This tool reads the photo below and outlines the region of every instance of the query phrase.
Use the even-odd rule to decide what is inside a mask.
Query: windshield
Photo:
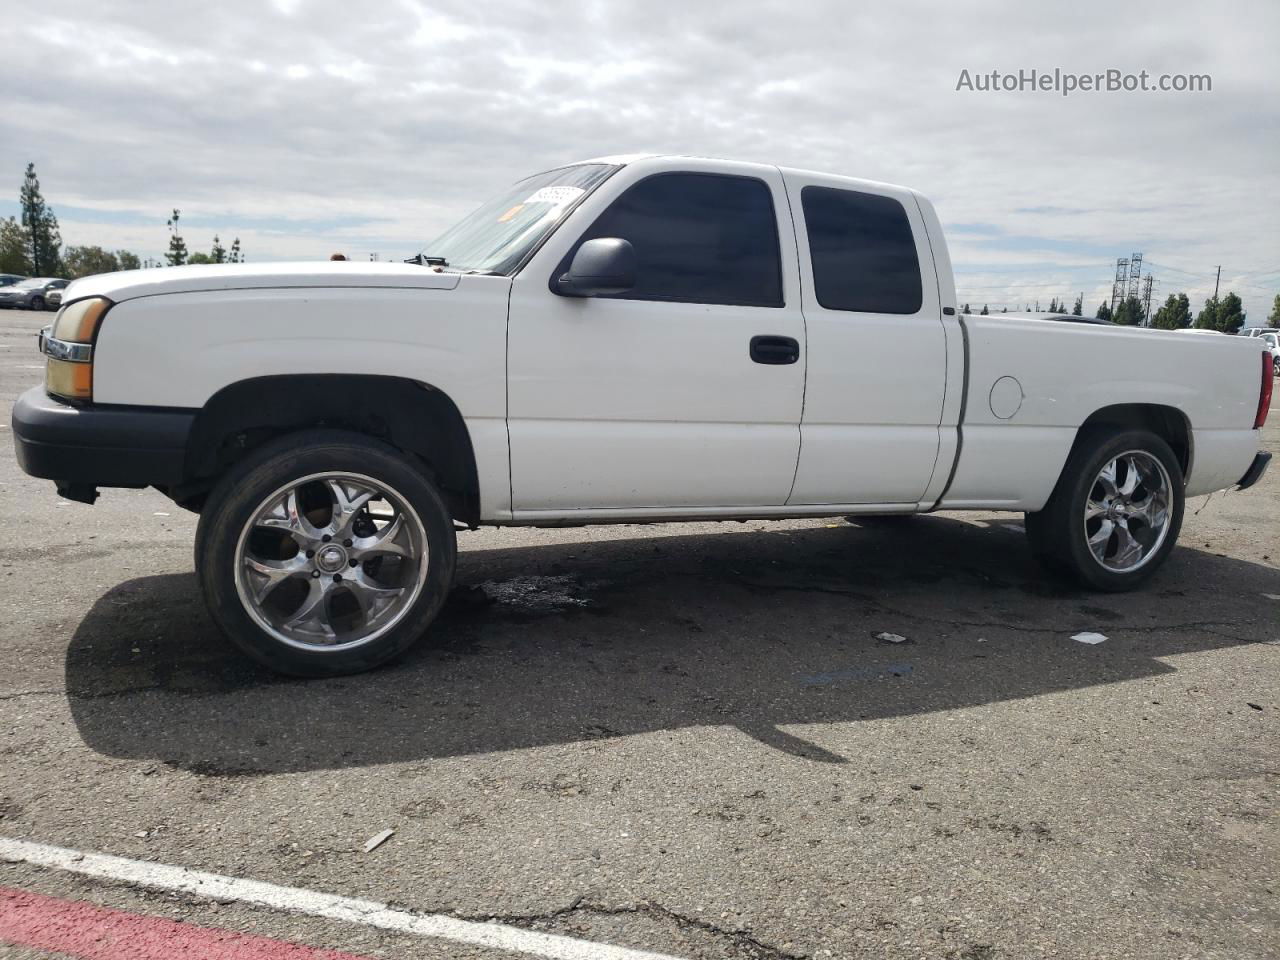
[[[424,257],[443,259],[449,268],[466,272],[509,273],[554,229],[572,207],[617,168],[607,164],[583,164],[541,173],[521,181],[502,194],[486,203],[437,238],[423,250]]]
[[[42,287],[50,281],[48,279],[38,278],[34,278],[17,282],[14,286],[18,288],[27,288]]]

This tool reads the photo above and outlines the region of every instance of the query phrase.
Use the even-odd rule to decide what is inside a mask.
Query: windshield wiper
[[[447,258],[434,256],[430,256],[418,254],[403,261],[406,263],[412,263],[420,265],[448,266]]]

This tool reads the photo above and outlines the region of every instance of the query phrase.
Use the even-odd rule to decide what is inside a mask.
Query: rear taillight
[[[1262,380],[1257,411],[1254,423],[1253,429],[1259,429],[1263,427],[1267,418],[1273,394],[1274,368],[1275,362],[1269,351],[1264,351],[1261,356],[1262,362]]]

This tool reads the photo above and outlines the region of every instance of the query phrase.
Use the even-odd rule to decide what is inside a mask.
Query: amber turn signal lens
[[[71,303],[60,311],[55,321],[52,336],[56,339],[69,342],[91,343],[103,316],[112,303],[103,298],[89,298]]]
[[[46,362],[46,389],[51,395],[72,399],[90,400],[92,396],[92,363],[86,363],[48,358]]]

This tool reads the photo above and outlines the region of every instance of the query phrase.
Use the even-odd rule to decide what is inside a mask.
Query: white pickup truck
[[[1258,446],[1272,388],[1271,361],[1259,339],[1207,337],[1031,318],[959,316],[947,247],[933,206],[912,189],[767,165],[681,157],[627,156],[581,162],[526,178],[446,232],[409,264],[339,262],[186,267],[109,274],[75,281],[42,341],[47,381],[23,395],[12,412],[18,459],[29,474],[54,480],[62,496],[92,503],[99,487],[156,487],[201,516],[196,542],[197,573],[212,615],[235,643],[277,671],[323,676],[370,668],[398,654],[424,633],[442,604],[455,571],[455,525],[543,525],[908,513],[958,509],[1023,511],[1034,554],[1096,589],[1125,590],[1148,578],[1174,547],[1187,496],[1256,483],[1270,459]]]

